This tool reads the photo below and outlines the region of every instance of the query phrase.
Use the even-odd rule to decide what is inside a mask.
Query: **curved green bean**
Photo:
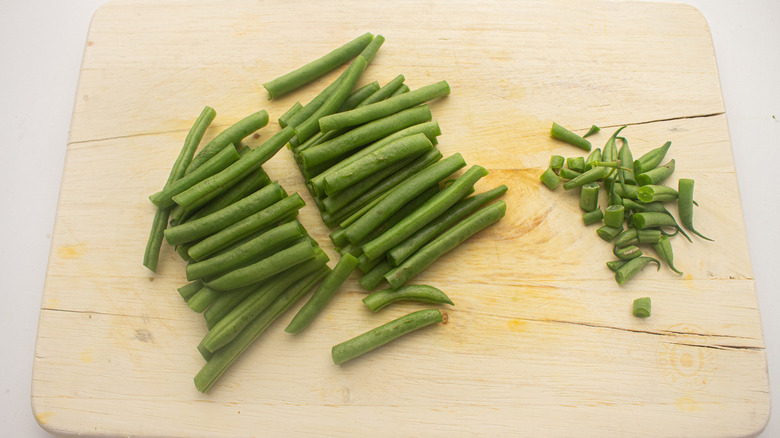
[[[470,216],[464,219],[423,247],[384,276],[393,289],[397,289],[421,272],[440,257],[476,233],[499,221],[506,214],[506,201],[500,200],[495,203],[482,208]]]
[[[407,285],[396,290],[390,289],[386,289],[375,292],[367,296],[363,300],[364,304],[373,312],[375,313],[390,304],[401,301],[412,301],[436,304],[454,304],[444,292],[434,287],[426,285]]]
[[[550,133],[551,137],[565,142],[578,147],[586,151],[590,151],[592,146],[590,142],[584,138],[560,125],[555,122],[553,122]]]
[[[335,364],[341,364],[373,350],[406,334],[438,322],[447,322],[444,316],[437,308],[417,311],[404,316],[369,331],[337,345],[332,348],[332,357]]]
[[[636,181],[641,186],[652,185],[656,185],[667,179],[674,172],[675,166],[675,160],[673,159],[664,165],[656,167],[636,176]]]
[[[329,115],[319,119],[319,128],[323,132],[360,125],[394,114],[402,110],[416,106],[428,101],[451,94],[449,85],[445,80],[436,83],[424,86],[418,89],[391,97],[385,100],[348,111]]]
[[[599,132],[600,132],[601,128],[595,125],[592,125],[587,132],[587,133],[582,136],[584,138],[595,134]]]
[[[662,146],[654,149],[648,152],[638,159],[634,161],[634,174],[638,175],[643,173],[658,166],[664,158],[672,143],[669,141]]]
[[[618,154],[618,150],[616,144],[616,139],[618,135],[626,126],[624,125],[616,130],[608,140],[605,145],[602,154],[601,161],[608,162],[615,161],[619,159]]]
[[[674,265],[674,261],[673,252],[670,239],[667,235],[662,235],[657,243],[652,244],[653,248],[660,258],[676,273],[681,275],[684,273],[677,269]]]
[[[631,171],[625,170],[620,170],[619,175],[621,176],[623,183],[632,184],[636,184],[635,176],[633,173],[633,167],[634,159],[629,147],[629,144],[626,138],[622,137],[617,137],[622,140],[622,145],[618,152],[618,159],[622,166],[631,166],[632,170]]]
[[[713,241],[696,230],[693,225],[693,209],[694,203],[693,199],[694,185],[694,180],[685,178],[681,178],[678,182],[678,211],[683,226],[698,236],[706,240]]]
[[[652,257],[642,256],[629,260],[618,269],[615,273],[616,282],[620,285],[622,285],[632,278],[648,264],[652,262],[656,263],[660,270],[660,262]]]
[[[297,69],[263,84],[269,95],[269,100],[281,96],[309,83],[326,74],[357,56],[374,40],[374,36],[370,33],[366,33]]]

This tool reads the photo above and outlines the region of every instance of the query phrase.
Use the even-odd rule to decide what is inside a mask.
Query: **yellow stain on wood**
[[[43,425],[47,424],[49,420],[54,413],[55,412],[48,411],[46,412],[42,412],[37,414],[36,416],[36,420],[37,420],[39,424]]]
[[[81,244],[61,246],[62,247],[57,248],[57,255],[61,258],[70,260],[77,259],[84,255],[86,251],[86,244],[82,243]]]
[[[693,397],[685,395],[687,396],[682,396],[677,398],[674,403],[677,409],[683,412],[693,412],[699,409],[696,401]]]
[[[93,356],[92,352],[88,351],[83,351],[80,356],[81,356],[81,361],[85,363],[89,363],[93,361]]]
[[[512,319],[507,322],[507,325],[510,330],[514,332],[520,332],[524,330],[524,328],[527,324],[527,322],[519,320],[520,319]]]

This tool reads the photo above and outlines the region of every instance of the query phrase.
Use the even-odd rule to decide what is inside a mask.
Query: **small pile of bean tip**
[[[580,189],[580,207],[584,211],[582,218],[585,225],[601,224],[595,233],[605,241],[613,244],[613,253],[617,259],[606,262],[607,267],[615,273],[615,281],[622,286],[650,263],[655,263],[660,270],[662,260],[674,273],[683,274],[675,267],[670,237],[680,233],[691,243],[693,241],[683,228],[706,240],[712,240],[695,230],[693,223],[693,208],[695,204],[693,197],[694,180],[685,178],[678,179],[678,189],[662,184],[669,179],[675,169],[674,158],[661,165],[671,146],[671,141],[649,151],[635,161],[625,137],[618,136],[625,127],[618,128],[607,141],[603,148],[593,149],[587,137],[601,130],[595,125],[583,136],[577,134],[554,122],[551,129],[551,137],[578,147],[590,153],[587,157],[578,156],[566,158],[558,155],[552,155],[548,168],[540,175],[541,182],[551,190],[555,190],[562,182],[565,190]],[[641,297],[633,302],[633,314],[638,317],[650,317],[650,297]],[[668,202],[676,202],[678,209],[679,223],[666,207]],[[650,246],[658,258],[644,255],[642,248]],[[600,209],[599,199],[602,192],[606,194],[607,206]],[[622,147],[616,147],[619,139]]]

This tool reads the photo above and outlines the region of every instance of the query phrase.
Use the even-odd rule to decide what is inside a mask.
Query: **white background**
[[[4,286],[0,308],[0,435],[12,437],[50,437],[38,426],[32,415],[30,401],[31,370],[39,309],[65,154],[67,137],[82,55],[91,16],[105,0],[56,1],[50,0],[24,1],[0,0],[0,180],[0,277]],[[754,274],[757,284],[770,370],[770,382],[780,382],[780,321],[774,321],[773,309],[779,309],[780,259],[780,119],[780,90],[780,0],[684,0],[699,9],[708,21],[714,42],[740,188]],[[773,415],[762,437],[780,437],[780,417]],[[773,392],[773,413],[780,413],[780,389]]]

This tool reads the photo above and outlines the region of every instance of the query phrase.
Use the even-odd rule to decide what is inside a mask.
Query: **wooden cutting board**
[[[146,436],[502,436],[749,436],[759,433],[770,415],[766,355],[729,137],[711,37],[700,12],[683,5],[596,1],[455,1],[341,2],[337,3],[168,1],[109,2],[92,19],[79,81],[42,304],[33,374],[32,406],[40,425],[56,434]],[[397,304],[374,316],[361,305],[363,293],[353,275],[314,325],[297,337],[282,332],[292,314],[286,314],[241,358],[207,396],[197,392],[191,380],[204,362],[195,348],[206,331],[202,316],[190,311],[174,290],[185,283],[183,263],[168,246],[162,251],[160,272],[154,276],[140,264],[154,209],[146,197],[160,188],[194,118],[206,104],[219,112],[205,140],[256,109],[267,109],[274,120],[297,100],[305,103],[341,71],[279,100],[267,101],[261,84],[314,58],[368,30],[388,38],[362,80],[384,83],[402,72],[413,89],[446,78],[453,94],[430,105],[444,132],[438,145],[445,155],[461,152],[469,164],[480,164],[492,171],[477,190],[508,184],[506,218],[445,257],[416,280],[443,288],[454,301],[448,324],[431,327],[340,367],[331,363],[330,346],[422,306]],[[622,124],[636,157],[670,139],[677,166],[676,176],[696,179],[696,223],[714,242],[673,238],[676,264],[685,275],[649,269],[621,288],[604,265],[612,249],[581,223],[576,193],[550,192],[537,180],[552,154],[579,156],[581,151],[547,137],[553,119],[582,133],[595,122],[604,131],[591,139],[598,147]],[[335,261],[335,253],[287,149],[266,164],[268,174],[309,201],[299,218]],[[653,297],[653,316],[645,320],[631,316],[631,302],[640,295]],[[247,143],[257,146],[280,128],[273,122]]]

